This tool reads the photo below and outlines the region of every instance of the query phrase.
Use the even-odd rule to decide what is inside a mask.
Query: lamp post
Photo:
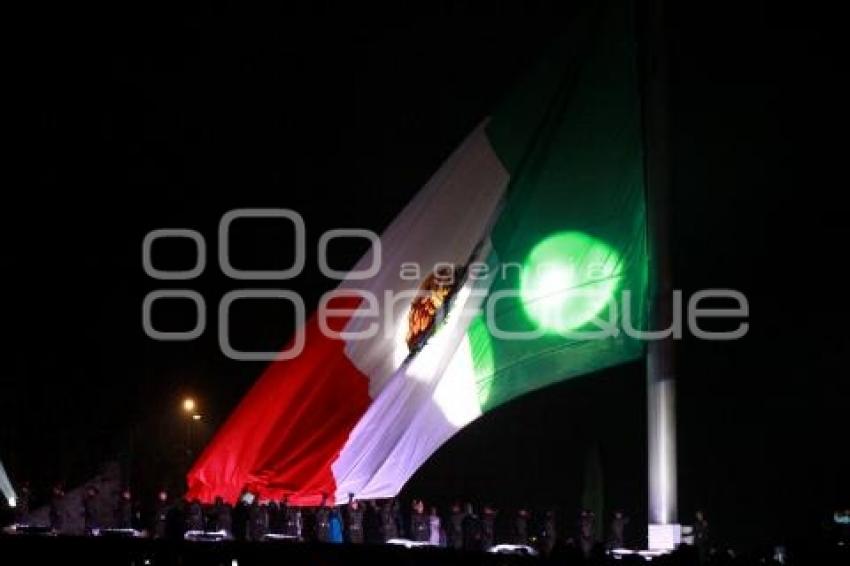
[[[202,415],[197,411],[198,407],[196,401],[190,397],[185,397],[182,403],[182,408],[187,420],[186,423],[186,439],[185,452],[187,460],[187,468],[191,465],[191,461],[193,457],[194,447],[194,423],[201,421]]]

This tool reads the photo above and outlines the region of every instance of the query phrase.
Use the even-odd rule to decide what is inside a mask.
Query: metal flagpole
[[[0,493],[5,497],[9,507],[15,507],[16,503],[16,495],[11,482],[3,466],[2,461],[0,461]]]
[[[670,251],[670,183],[668,163],[667,68],[663,13],[663,0],[654,0],[646,4],[643,26],[643,115],[650,279],[649,308],[650,331],[671,329],[673,318],[673,290]],[[677,484],[674,340],[671,332],[665,338],[649,340],[647,352],[647,397],[649,549],[672,549],[681,540],[681,528],[678,523]]]

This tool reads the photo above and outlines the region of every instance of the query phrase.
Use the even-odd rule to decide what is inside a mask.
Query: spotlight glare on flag
[[[581,232],[569,231],[553,235],[541,241],[533,248],[524,265],[521,277],[521,288],[522,304],[531,321],[549,332],[565,333],[579,328],[600,313],[612,298],[620,282],[621,259],[618,253],[604,242]]]

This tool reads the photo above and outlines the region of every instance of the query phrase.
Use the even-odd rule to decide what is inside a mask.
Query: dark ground
[[[690,566],[698,564],[693,549],[682,549],[673,555],[656,558],[650,562],[634,556],[618,560],[601,556],[586,560],[567,549],[557,549],[550,559],[463,552],[441,549],[408,549],[390,546],[365,546],[286,543],[174,543],[141,539],[119,540],[83,538],[0,536],[0,550],[4,555],[4,564],[15,566],[27,564],[65,564],[71,556],[77,557],[75,563],[84,558],[86,564],[117,566],[248,566],[274,564],[310,565],[375,564],[415,565],[436,564],[448,566],[456,564],[471,565],[508,566],[561,564],[566,566],[586,564],[607,565],[650,564],[664,566]],[[801,549],[797,555],[789,560],[788,564],[834,566],[846,564],[849,552],[825,552],[814,549]],[[734,566],[745,566],[773,563],[762,559],[759,553],[735,557],[717,556],[710,564]]]

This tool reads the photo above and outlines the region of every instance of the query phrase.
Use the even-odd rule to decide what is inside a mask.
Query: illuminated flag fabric
[[[188,474],[189,498],[234,500],[246,490],[268,500],[288,497],[293,504],[316,505],[326,493],[331,501],[394,496],[424,461],[457,431],[491,408],[537,388],[641,357],[644,348],[622,328],[643,328],[646,317],[647,256],[640,116],[631,14],[621,6],[610,10],[594,5],[573,33],[560,41],[486,122],[472,132],[381,236],[381,264],[375,276],[344,280],[329,305],[338,310],[330,318],[314,315],[305,326],[306,347],[298,358],[272,363],[214,438]],[[351,270],[356,276],[375,264],[373,249]]]

